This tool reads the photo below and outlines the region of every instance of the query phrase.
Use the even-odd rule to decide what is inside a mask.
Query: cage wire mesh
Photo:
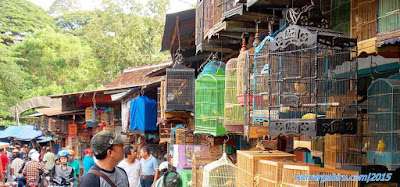
[[[195,84],[195,102],[196,100],[195,109],[195,127],[194,134],[210,134],[216,136],[223,135],[227,133],[225,128],[223,124],[224,122],[224,103],[225,81],[225,76],[220,67],[216,74],[205,74],[198,77]]]
[[[268,53],[258,57],[257,63],[260,63],[256,69],[261,69],[257,77],[256,84],[265,84],[266,79],[268,83],[268,87],[256,87],[255,92],[260,95],[266,94],[268,98],[267,107],[261,102],[255,104],[254,109],[267,109],[269,120],[279,121],[271,127],[281,126],[279,120],[292,120],[293,123],[310,124],[315,126],[318,119],[328,119],[332,120],[353,119],[357,119],[357,99],[356,94],[357,62],[357,58],[352,58],[356,54],[355,42],[336,32],[319,31],[317,27],[315,30],[309,30],[299,26],[290,25],[275,37],[268,45]],[[310,132],[308,136],[316,136],[315,132]],[[260,73],[266,70],[264,69],[269,69],[265,74]],[[276,135],[277,131],[273,131],[272,135]]]
[[[368,109],[367,113],[368,117],[367,132],[367,142],[368,146],[367,151],[367,163],[374,164],[384,165],[390,170],[400,168],[400,99],[400,79],[378,79],[372,83],[368,89]]]
[[[239,75],[237,58],[233,58],[227,62],[225,73],[225,98],[224,119],[224,123],[225,127],[228,132],[243,132],[244,118],[243,107],[239,103],[237,97],[237,86]]]
[[[236,173],[236,168],[228,158],[226,153],[223,153],[222,157],[216,161],[210,163],[205,166],[204,165],[203,176],[203,186],[214,187],[222,187],[220,186],[234,187],[235,185]]]
[[[166,102],[165,111],[169,112],[172,111],[187,111],[194,112],[194,93],[195,71],[193,68],[188,68],[182,64],[178,64],[171,68],[166,68],[166,92],[167,90],[166,98]]]

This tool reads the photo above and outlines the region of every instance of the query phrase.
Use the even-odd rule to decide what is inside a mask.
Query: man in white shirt
[[[24,163],[24,162],[25,161],[20,158],[21,157],[19,152],[16,152],[15,154],[15,158],[12,162],[10,167],[11,169],[11,174],[17,178],[23,178],[23,176],[20,172],[19,174],[18,172],[21,168]]]
[[[125,154],[125,159],[121,161],[117,166],[123,168],[126,172],[128,176],[129,184],[130,187],[139,187],[141,186],[140,182],[141,166],[140,162],[141,161],[137,160],[137,151],[136,147],[133,147],[130,145],[124,148]]]
[[[46,147],[47,154],[46,152],[43,157],[43,161],[45,162],[45,166],[47,171],[51,171],[53,168],[55,164],[56,156],[53,152],[50,151],[50,147]]]

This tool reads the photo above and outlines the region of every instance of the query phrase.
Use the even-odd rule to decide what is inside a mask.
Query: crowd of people
[[[19,187],[26,186],[67,186],[90,187],[129,187],[156,187],[159,183],[160,173],[158,161],[150,152],[148,147],[144,146],[138,150],[134,145],[123,146],[127,136],[121,135],[117,135],[112,131],[104,130],[94,135],[90,143],[91,148],[84,150],[85,156],[81,163],[74,157],[75,153],[73,150],[61,150],[56,154],[50,151],[50,147],[46,147],[43,151],[39,152],[25,144],[21,149],[18,145],[9,147],[9,149],[0,149],[0,158],[2,162],[2,171],[7,179],[16,183]],[[84,174],[80,176],[81,166]]]

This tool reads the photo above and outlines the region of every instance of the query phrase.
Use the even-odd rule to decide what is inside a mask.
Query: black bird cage
[[[193,68],[189,68],[182,64],[182,58],[180,54],[178,54],[176,59],[177,63],[173,68],[167,68],[166,71],[166,85],[165,83],[166,89],[166,95],[165,93],[166,101],[165,112],[180,111],[187,111],[194,112],[194,107],[195,99],[194,95],[195,71]]]

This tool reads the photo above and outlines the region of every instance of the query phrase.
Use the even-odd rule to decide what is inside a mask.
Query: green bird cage
[[[237,86],[239,74],[238,62],[237,58],[233,58],[227,62],[225,73],[225,97],[224,120],[224,125],[227,131],[233,133],[244,133],[244,112],[243,107],[239,103],[237,97]],[[239,77],[243,79],[243,76]]]
[[[394,170],[400,167],[400,79],[385,79],[381,78],[374,81],[368,89],[368,109],[367,114],[368,116],[367,133],[368,140],[366,144],[367,148],[367,163],[377,165],[384,165],[390,170]]]
[[[195,134],[210,134],[214,136],[218,136],[228,134],[223,124],[224,120],[224,103],[225,81],[225,75],[220,67],[215,74],[212,73],[199,76],[195,84]]]

